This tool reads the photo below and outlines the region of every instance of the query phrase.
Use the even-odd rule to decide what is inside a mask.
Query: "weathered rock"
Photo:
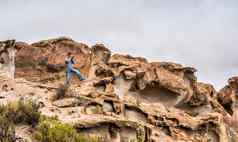
[[[78,101],[77,99],[73,98],[68,98],[64,99],[58,100],[54,102],[53,101],[53,105],[59,107],[59,108],[66,107],[73,107],[77,106],[79,102]]]
[[[237,99],[236,99],[238,96],[238,77],[233,77],[228,80],[228,85],[227,85],[219,91],[218,96],[217,95],[218,99],[218,100],[228,112],[232,114],[233,112],[233,105],[237,104]]]
[[[68,52],[71,52],[75,57],[76,62],[75,67],[80,68],[83,75],[88,77],[88,73],[91,63],[91,50],[87,45],[73,41],[72,39],[62,37],[55,39],[45,40],[31,44],[32,45],[24,44],[21,42],[16,42],[16,47],[21,47],[17,53],[16,60],[16,65],[17,69],[16,74],[19,77],[23,77],[27,79],[38,81],[44,78],[45,81],[48,77],[48,81],[52,81],[56,80],[58,81],[63,79],[63,77],[58,78],[57,76],[60,76],[60,74],[64,74],[65,59]],[[56,73],[51,80],[50,72]],[[36,76],[36,78],[31,78],[26,76]]]
[[[92,47],[93,59],[96,63],[97,62],[107,63],[110,58],[111,54],[111,51],[108,49],[102,44],[97,44]]]
[[[218,101],[219,101],[224,108],[230,115],[226,115],[225,120],[228,124],[230,127],[230,132],[233,133],[233,137],[237,139],[238,129],[238,94],[238,77],[233,77],[228,80],[228,85],[227,85],[219,91],[218,95],[217,96]]]
[[[6,77],[10,79],[14,79],[15,67],[15,54],[16,50],[15,45],[15,40],[6,40],[8,41],[4,41],[0,42],[0,76],[2,76]]]

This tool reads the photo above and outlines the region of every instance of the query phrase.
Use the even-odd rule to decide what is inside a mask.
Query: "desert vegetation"
[[[39,105],[31,100],[27,101],[20,100],[18,101],[9,103],[5,105],[0,106],[0,142],[17,142],[19,141],[16,135],[15,134],[15,126],[18,125],[22,124],[31,126],[35,131],[33,135],[33,138],[39,142],[97,142],[99,141],[95,138],[89,138],[87,135],[79,133],[74,129],[71,125],[62,123],[55,118],[46,118],[48,117],[42,115],[39,111]]]

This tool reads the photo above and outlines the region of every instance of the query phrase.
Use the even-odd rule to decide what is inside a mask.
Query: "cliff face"
[[[40,110],[45,116],[56,116],[61,122],[72,124],[78,131],[99,137],[102,141],[115,142],[125,141],[156,142],[230,142],[238,141],[237,129],[234,124],[236,112],[237,82],[237,78],[231,78],[228,85],[218,93],[212,85],[204,83],[198,82],[195,75],[196,69],[189,67],[185,67],[179,64],[167,62],[149,62],[144,58],[127,55],[114,54],[102,44],[97,44],[92,47],[74,41],[68,38],[58,38],[56,39],[46,40],[31,44],[20,42],[15,42],[10,46],[17,50],[16,59],[16,77],[13,84],[3,83],[0,85],[7,87],[14,88],[12,96],[6,93],[1,97],[0,102],[4,103],[21,98],[37,100],[42,106]],[[81,69],[82,74],[88,79],[80,82],[75,77],[70,86],[63,86],[65,75],[64,60],[68,52],[72,52],[75,56],[77,64],[74,66]],[[64,97],[56,100],[51,97],[61,93]],[[1,92],[6,92],[7,89]]]

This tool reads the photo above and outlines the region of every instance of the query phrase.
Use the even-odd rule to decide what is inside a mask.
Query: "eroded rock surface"
[[[194,74],[196,69],[189,67],[185,67],[179,64],[167,62],[150,62],[143,58],[126,55],[114,54],[102,44],[97,44],[91,47],[81,43],[76,42],[68,38],[63,37],[61,38],[46,40],[31,44],[13,41],[5,41],[0,43],[0,45],[7,45],[13,49],[17,49],[15,62],[16,68],[14,83],[6,86],[2,86],[2,90],[0,94],[0,102],[3,103],[19,99],[31,99],[35,100],[41,104],[41,113],[50,117],[55,116],[64,123],[72,124],[78,131],[99,137],[100,141],[117,142],[127,142],[131,141],[146,142],[230,142],[237,141],[237,126],[233,125],[238,117],[237,92],[238,81],[237,77],[231,78],[228,85],[218,92],[214,89],[212,85],[199,82]],[[75,79],[72,81],[72,85],[67,87],[59,84],[64,84],[64,59],[68,52],[72,52],[75,56],[77,64],[75,66],[81,69],[82,74],[88,79],[81,82]],[[56,94],[61,95],[54,100]],[[13,91],[5,88],[14,88]]]

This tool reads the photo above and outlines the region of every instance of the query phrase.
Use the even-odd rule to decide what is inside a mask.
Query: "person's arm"
[[[65,58],[65,64],[67,65],[69,62],[68,58]]]
[[[72,64],[75,64],[74,55],[71,59]]]

